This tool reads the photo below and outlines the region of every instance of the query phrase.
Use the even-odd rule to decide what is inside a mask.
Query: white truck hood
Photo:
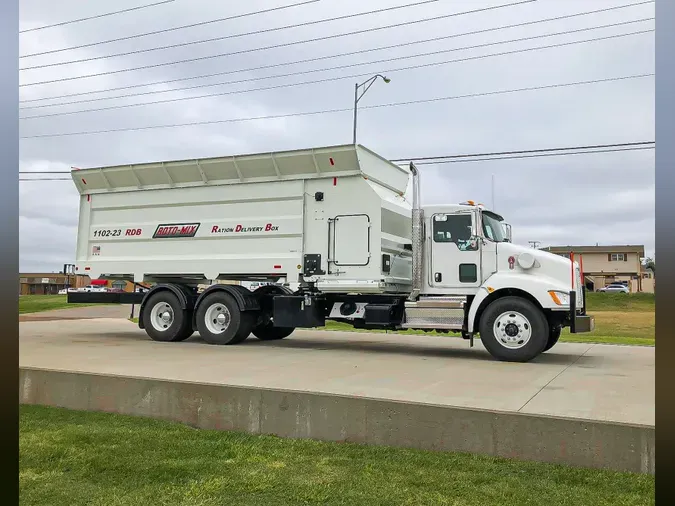
[[[570,259],[551,253],[544,251],[510,243],[499,243],[497,248],[498,254],[498,271],[529,272],[534,275],[545,276],[554,279],[568,289],[572,289],[572,268]],[[575,260],[574,265],[575,277],[574,288],[577,289],[580,282],[580,275],[578,263]],[[534,259],[534,266],[528,269],[521,266],[519,260],[522,255],[523,264],[529,265],[530,259]],[[510,266],[510,259],[514,260],[513,270]]]

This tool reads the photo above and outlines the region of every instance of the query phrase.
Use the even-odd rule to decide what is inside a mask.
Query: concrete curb
[[[519,459],[640,473],[655,474],[655,427],[461,408],[307,392],[278,390],[118,376],[111,376],[21,367],[20,372],[19,402],[23,404],[54,406],[77,410],[100,411],[170,420],[205,429],[244,431],[255,434],[272,434],[284,437],[339,441],[443,451],[464,452]]]

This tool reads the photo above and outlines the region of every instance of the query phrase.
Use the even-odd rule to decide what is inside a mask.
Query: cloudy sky
[[[367,106],[654,73],[654,32],[477,59],[473,57],[654,29],[654,3],[559,20],[465,35],[460,34],[640,2],[636,0],[543,0],[451,17],[446,15],[513,3],[519,0],[441,0],[413,7],[322,23],[317,20],[416,2],[412,0],[322,0],[288,9],[125,40],[19,59],[21,68],[85,59],[89,61],[24,70],[20,72],[21,96],[20,116],[46,116],[21,120],[20,171],[63,171],[71,168],[285,150],[351,142],[352,117],[350,111],[259,120],[54,137],[33,136],[281,115],[352,107],[354,83],[381,71],[391,78],[391,84],[377,82],[363,99],[359,116],[359,142],[389,159],[654,140],[654,78],[650,77],[371,109]],[[455,202],[473,199],[492,204],[491,181],[494,174],[494,207],[513,224],[515,242],[539,241],[541,245],[644,244],[648,255],[654,251],[654,150],[421,166],[423,203]],[[77,0],[21,0],[20,55],[28,55],[89,44],[296,3],[303,0],[251,0],[247,1],[181,0],[133,12],[39,30],[29,29],[159,1],[155,0],[117,0],[114,4]],[[53,271],[74,260],[78,197],[71,181],[20,182],[20,266],[22,271]],[[343,37],[324,37],[440,16],[444,18]],[[61,113],[164,100],[181,99],[165,103],[68,114]],[[140,93],[145,95],[48,107],[35,106]],[[223,40],[150,51],[141,50],[219,37]],[[307,22],[305,26],[241,36],[234,35]],[[318,38],[322,40],[251,51],[256,48]],[[506,41],[575,30],[567,34],[513,42]],[[379,48],[440,37],[444,39],[384,49]],[[97,93],[38,101],[34,100],[101,90]],[[404,70],[396,69],[438,62],[442,64]],[[197,58],[201,60],[176,64],[162,64]],[[216,72],[222,75],[183,80]],[[153,65],[143,70],[115,71]],[[286,85],[319,80],[323,83]],[[135,51],[129,55],[102,57]]]

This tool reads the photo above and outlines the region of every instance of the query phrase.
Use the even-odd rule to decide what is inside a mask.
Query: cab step
[[[459,330],[463,329],[465,311],[464,307],[467,299],[463,297],[427,297],[414,302],[406,302],[404,320],[402,327],[414,329],[436,329]]]

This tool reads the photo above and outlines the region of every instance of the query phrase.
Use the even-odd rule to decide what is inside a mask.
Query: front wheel
[[[499,360],[513,362],[527,362],[542,353],[548,342],[549,334],[549,326],[547,320],[541,310],[528,300],[518,297],[504,297],[494,301],[486,308],[481,317],[479,327],[481,341],[490,354]]]

